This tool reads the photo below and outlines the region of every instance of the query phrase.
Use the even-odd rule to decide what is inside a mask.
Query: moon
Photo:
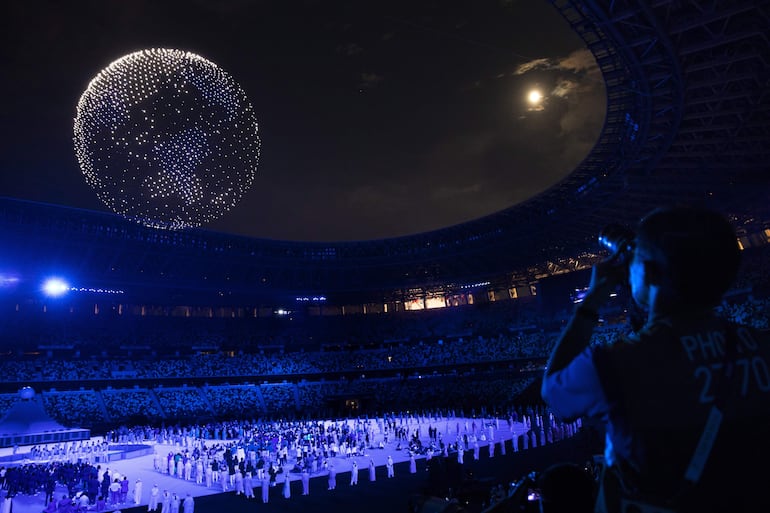
[[[543,97],[540,91],[534,89],[529,92],[527,97],[528,101],[531,105],[538,105],[542,101]]]

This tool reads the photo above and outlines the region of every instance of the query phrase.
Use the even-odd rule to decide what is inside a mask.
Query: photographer
[[[666,511],[689,512],[729,511],[734,512],[770,511],[770,496],[764,489],[767,473],[750,470],[766,463],[770,454],[770,350],[767,339],[746,327],[733,325],[712,313],[738,272],[740,253],[732,227],[721,215],[703,208],[671,207],[654,210],[639,222],[636,233],[619,242],[613,256],[593,268],[588,292],[556,344],[545,371],[541,393],[548,406],[565,419],[587,416],[599,419],[605,425],[605,469],[596,505],[596,512]],[[633,302],[645,312],[643,326],[604,345],[588,347],[599,317],[598,310],[618,287],[628,285]]]

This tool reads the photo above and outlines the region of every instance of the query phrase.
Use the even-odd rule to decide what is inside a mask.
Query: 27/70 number
[[[759,356],[754,356],[750,358],[741,358],[727,364],[726,370],[721,362],[697,367],[694,373],[696,379],[704,378],[700,396],[700,402],[708,404],[714,401],[713,379],[714,373],[725,373],[723,379],[732,379],[737,368],[738,377],[741,381],[741,396],[745,397],[754,385],[760,392],[768,392],[770,388],[770,370],[765,360]]]

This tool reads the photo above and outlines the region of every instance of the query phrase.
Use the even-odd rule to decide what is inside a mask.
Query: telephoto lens
[[[620,254],[621,259],[628,258],[633,250],[633,246],[635,235],[633,231],[626,227],[616,224],[610,224],[600,231],[598,239],[600,246],[608,250],[613,254]]]
[[[636,237],[634,231],[624,226],[616,224],[610,224],[600,231],[598,238],[599,245],[611,253],[608,261],[617,273],[616,279],[627,291],[630,284],[629,280],[630,266],[634,253]],[[646,323],[647,313],[634,301],[629,299],[628,313],[631,326],[634,331],[638,331]]]

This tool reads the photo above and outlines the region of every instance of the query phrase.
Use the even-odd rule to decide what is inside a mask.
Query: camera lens
[[[610,224],[601,230],[598,239],[600,246],[608,250],[612,253],[630,253],[633,249],[633,243],[635,236],[634,232],[628,228],[617,224]]]

